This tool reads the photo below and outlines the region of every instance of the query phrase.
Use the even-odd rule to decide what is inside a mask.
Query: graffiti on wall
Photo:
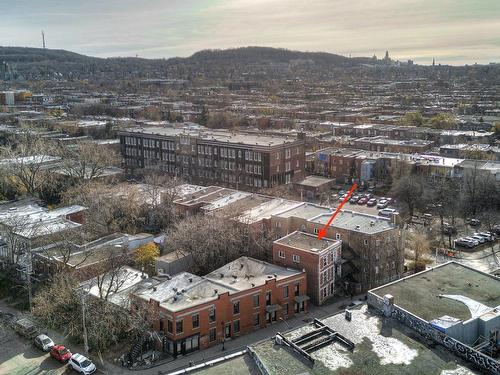
[[[500,374],[500,362],[496,361],[492,358],[456,340],[442,332],[435,329],[427,322],[399,307],[395,305],[391,316],[402,323],[418,332],[424,337],[435,341],[442,345],[452,352],[468,361],[477,365],[493,374]],[[371,293],[368,293],[368,304],[377,309],[383,312],[383,299]]]

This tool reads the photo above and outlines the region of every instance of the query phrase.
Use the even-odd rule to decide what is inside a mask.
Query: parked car
[[[62,345],[55,345],[51,348],[50,352],[50,356],[51,356],[57,360],[62,363],[65,363],[69,361],[69,360],[72,356],[72,354],[69,349]]]
[[[389,208],[385,208],[378,211],[379,216],[382,216],[389,217],[396,213],[397,211],[394,209]]]
[[[44,351],[49,352],[51,348],[55,345],[52,339],[46,335],[44,334],[39,334],[34,340],[34,344],[40,349]]]
[[[474,237],[466,236],[468,237],[463,237],[464,240],[472,242],[476,245],[475,246],[479,245],[479,241],[478,240],[473,238]]]
[[[476,240],[481,244],[486,242],[486,238],[477,234],[474,234],[470,236],[472,238]]]
[[[350,204],[356,204],[358,201],[360,197],[357,195],[355,195],[351,197],[349,201]]]
[[[468,222],[470,226],[479,226],[481,225],[481,221],[478,219],[471,218],[473,219],[469,219]]]
[[[372,207],[376,205],[377,204],[377,200],[373,198],[371,199],[369,199],[367,203],[367,206]]]
[[[363,205],[367,203],[368,199],[364,197],[363,197],[359,199],[357,203],[359,205]]]
[[[474,242],[463,239],[457,239],[454,241],[456,246],[471,248],[475,247],[476,246]]]
[[[486,240],[490,242],[495,240],[495,235],[490,232],[477,232],[479,233],[474,233],[474,235],[478,235],[483,236]]]
[[[368,199],[372,199],[373,198],[373,194],[369,193],[365,194],[363,196]]]
[[[93,374],[96,370],[96,366],[93,364],[91,360],[81,354],[76,353],[71,356],[68,362],[69,366],[78,372],[82,374],[87,375]]]
[[[347,194],[344,194],[340,196],[338,200],[340,202],[341,202],[346,198]]]
[[[14,324],[14,330],[20,334],[22,336],[32,339],[36,337],[39,333],[38,329],[34,322],[28,318],[24,318],[17,320]]]
[[[377,208],[382,209],[387,207],[389,203],[386,199],[382,198],[381,201],[380,199],[377,205]]]

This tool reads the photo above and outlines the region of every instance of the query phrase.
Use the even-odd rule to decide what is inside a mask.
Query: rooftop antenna
[[[45,41],[44,31],[42,29],[41,33],[42,35],[42,39],[43,49],[44,49],[46,48]]]

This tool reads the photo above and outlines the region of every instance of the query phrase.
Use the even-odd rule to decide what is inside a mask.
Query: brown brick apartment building
[[[137,292],[132,296],[136,304],[145,303],[159,312],[158,319],[152,324],[162,337],[163,350],[175,356],[183,355],[193,351],[215,345],[266,326],[308,310],[307,282],[305,272],[282,267],[247,257],[242,257],[201,278],[186,272],[178,274],[168,280]]]
[[[189,181],[206,185],[217,184],[238,189],[254,190],[297,181],[305,177],[305,140],[291,137],[238,133],[220,130],[212,131],[191,130],[184,128],[162,127],[145,127],[129,129],[120,132],[121,153],[127,170],[131,171],[149,166],[158,166],[165,172],[181,176]]]
[[[351,293],[359,293],[397,278],[403,273],[404,260],[402,245],[402,233],[397,222],[397,216],[391,219],[352,211],[342,210],[336,217],[327,231],[327,238],[342,241],[342,258],[344,262],[342,266],[342,277],[344,284],[340,286],[343,291]],[[324,226],[333,212],[328,208],[308,203],[304,204],[271,216],[271,225],[277,239],[298,230],[312,234],[317,234],[319,229]]]
[[[314,235],[298,231],[296,231],[274,242],[273,247],[273,263],[285,267],[289,267],[306,270],[307,280],[308,294],[314,304],[320,305],[335,294],[335,280],[340,278],[341,274],[341,241],[324,238],[320,240]]]

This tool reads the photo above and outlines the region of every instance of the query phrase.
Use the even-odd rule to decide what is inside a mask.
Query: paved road
[[[0,336],[2,341],[0,353],[0,374],[19,375],[26,375],[45,374],[56,375],[73,373],[68,369],[66,365],[61,364],[52,358],[46,353],[33,346],[31,342],[22,338],[5,325],[0,325]]]

